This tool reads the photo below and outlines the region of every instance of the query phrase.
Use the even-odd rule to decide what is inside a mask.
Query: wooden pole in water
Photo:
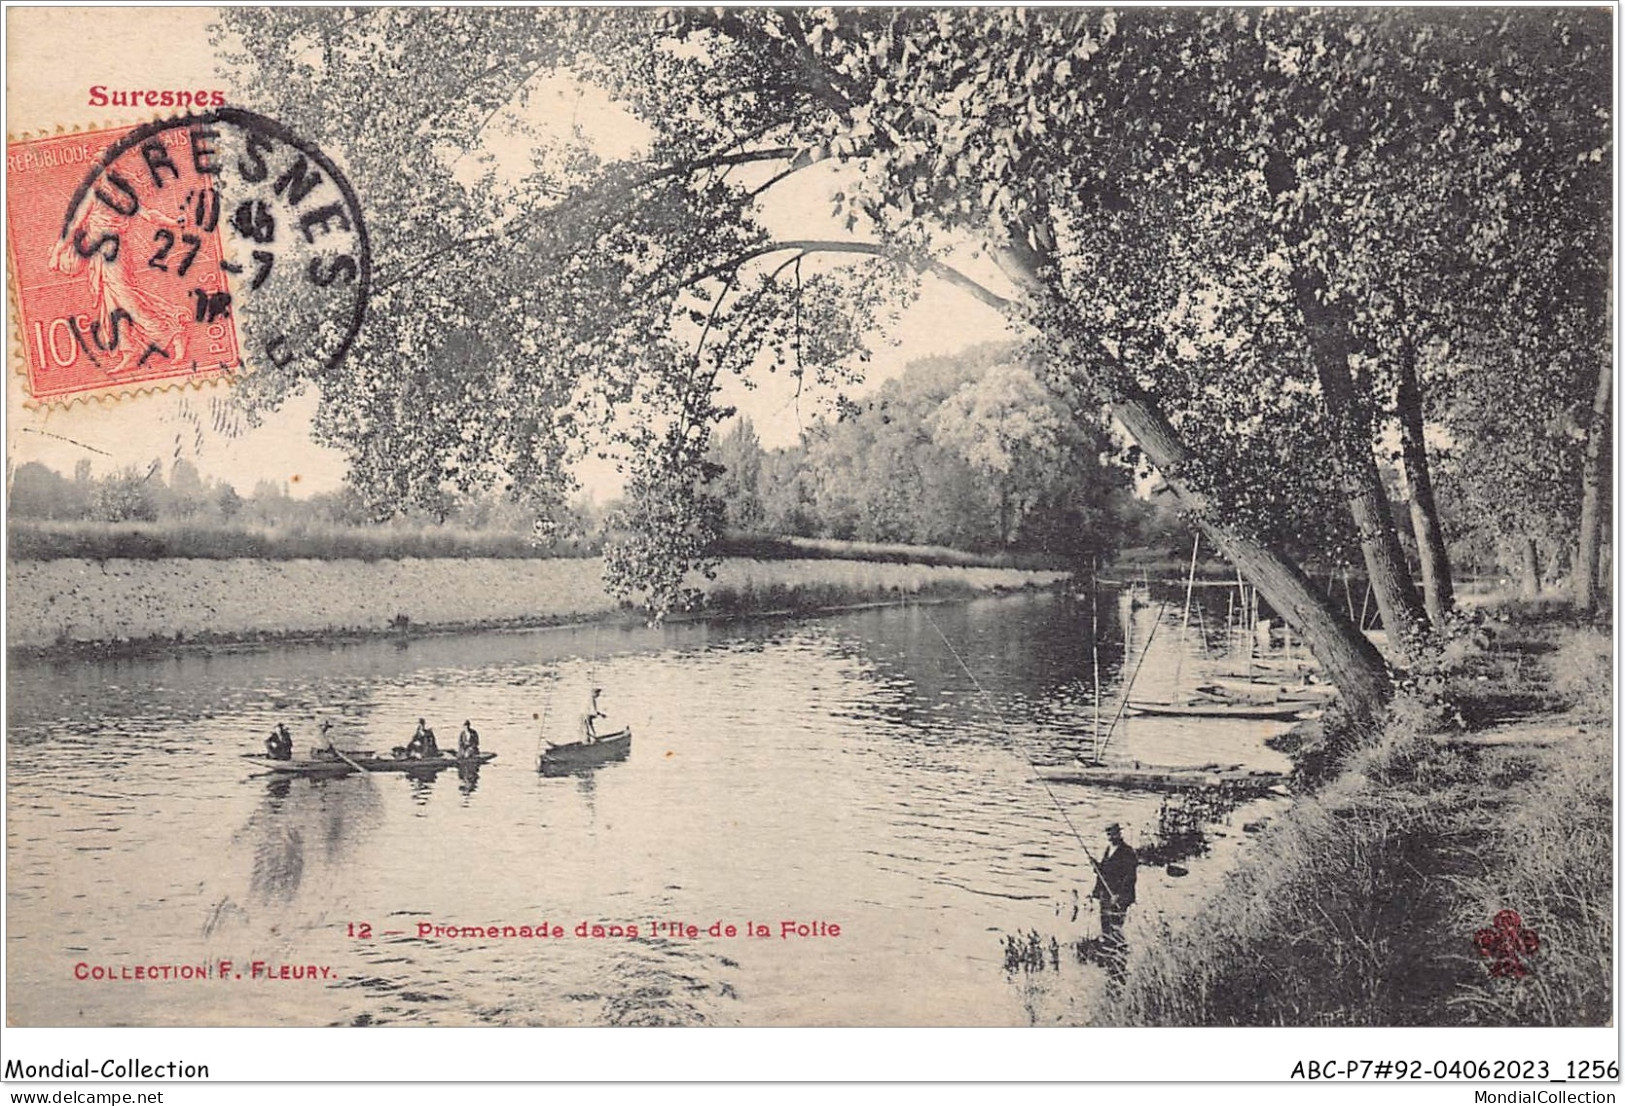
[[[1245,627],[1248,605],[1245,582],[1238,564],[1237,569],[1237,577],[1239,604],[1237,612],[1237,618],[1238,628],[1244,640],[1244,650],[1246,658],[1245,667],[1246,679],[1250,682],[1253,658],[1253,642],[1250,630]]]
[[[1178,656],[1176,660],[1175,687],[1178,687],[1184,655],[1186,638],[1190,619],[1190,609],[1200,541],[1200,531],[1193,541],[1193,550],[1189,570]]]

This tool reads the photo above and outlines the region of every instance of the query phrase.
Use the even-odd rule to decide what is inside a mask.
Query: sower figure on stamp
[[[1127,948],[1122,929],[1128,908],[1135,900],[1138,859],[1136,852],[1124,841],[1119,823],[1112,823],[1105,828],[1109,844],[1096,868],[1098,876],[1091,896],[1100,901],[1101,944],[1108,970],[1115,980],[1122,980],[1126,966]]]
[[[95,343],[119,359],[105,368],[109,375],[135,368],[153,352],[178,362],[186,358],[185,313],[138,279],[141,264],[135,244],[151,237],[150,228],[137,229],[140,222],[155,226],[173,243],[178,236],[192,237],[181,223],[147,205],[140,205],[132,193],[127,198],[134,211],[128,214],[88,194],[68,232],[53,249],[48,261],[51,268],[66,275],[86,274],[98,315],[91,325]]]

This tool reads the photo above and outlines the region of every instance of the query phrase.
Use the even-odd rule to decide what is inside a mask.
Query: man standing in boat
[[[1135,850],[1124,841],[1120,825],[1112,822],[1105,829],[1109,845],[1096,866],[1097,879],[1091,896],[1100,901],[1101,944],[1108,970],[1115,980],[1121,981],[1126,968],[1127,948],[1122,930],[1128,908],[1135,900],[1138,859]]]
[[[478,732],[473,728],[470,720],[466,719],[458,739],[458,759],[463,760],[476,759],[480,756],[479,737]]]
[[[598,737],[595,725],[596,719],[608,717],[598,709],[598,700],[603,688],[592,688],[589,709],[582,717],[581,721],[583,738],[583,743],[590,745],[595,743]]]

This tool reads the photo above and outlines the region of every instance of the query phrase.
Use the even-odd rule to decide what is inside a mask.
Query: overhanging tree
[[[381,289],[362,341],[323,386],[322,434],[351,450],[358,482],[391,505],[459,483],[554,484],[590,432],[618,440],[632,458],[631,500],[653,530],[632,553],[610,558],[614,580],[648,587],[657,606],[675,602],[715,520],[696,496],[722,374],[777,369],[839,383],[860,366],[881,311],[933,274],[1008,314],[1071,386],[1106,402],[1198,522],[1318,652],[1356,713],[1370,714],[1390,693],[1382,659],[1346,617],[1317,594],[1294,563],[1243,519],[1227,518],[1208,463],[1183,436],[1169,380],[1195,378],[1222,389],[1228,360],[1284,361],[1275,374],[1319,402],[1370,563],[1376,549],[1391,628],[1416,621],[1370,454],[1369,396],[1351,378],[1357,307],[1341,284],[1347,252],[1386,159],[1381,127],[1404,124],[1380,85],[1390,51],[1443,68],[1485,28],[1440,18],[1448,50],[1410,42],[1402,18],[1361,13],[724,10],[358,13],[230,10],[223,17],[243,38],[248,98],[329,147],[349,166],[362,196],[388,199],[373,227]],[[460,164],[456,156],[554,72],[608,91],[648,129],[637,156],[615,160],[584,142],[542,135],[533,171],[516,178]],[[787,179],[820,171],[841,184],[844,227],[824,237],[775,238],[762,215],[764,198]],[[1214,350],[1180,345],[1170,282],[1190,276],[1243,302]],[[997,258],[1009,282],[997,289],[954,266],[978,248]],[[449,334],[478,335],[488,353],[445,370]],[[434,74],[402,126],[394,97]],[[257,388],[269,403],[294,382],[265,377]]]

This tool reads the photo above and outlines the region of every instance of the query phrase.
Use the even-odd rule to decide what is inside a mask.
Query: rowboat
[[[1314,704],[1307,703],[1291,703],[1277,704],[1207,701],[1177,703],[1129,700],[1128,709],[1141,715],[1274,720],[1293,720]]]
[[[1242,677],[1259,673],[1303,672],[1319,670],[1320,665],[1312,656],[1298,657],[1290,657],[1270,656],[1266,657],[1254,656],[1247,663],[1252,672],[1230,672],[1222,675]]]
[[[341,775],[354,772],[357,766],[367,772],[435,773],[450,768],[474,768],[493,760],[497,753],[482,753],[478,757],[460,758],[453,755],[446,755],[436,758],[379,757],[370,753],[359,755],[347,753],[351,762],[340,759],[314,758],[287,760],[277,760],[261,754],[245,754],[244,760],[277,773],[297,775]]]
[[[551,744],[541,753],[537,769],[545,774],[569,771],[573,769],[624,759],[629,753],[632,733],[629,727],[612,733],[600,735],[592,742],[583,741],[561,744]]]
[[[1335,692],[1329,685],[1300,685],[1288,686],[1259,682],[1249,683],[1219,679],[1215,679],[1194,689],[1198,695],[1214,701],[1250,704],[1279,705],[1295,704],[1304,707],[1323,705]]]
[[[1038,776],[1048,782],[1149,791],[1181,791],[1200,788],[1220,788],[1251,795],[1281,794],[1285,789],[1288,779],[1283,773],[1251,770],[1241,765],[1163,766],[1134,764],[1114,767],[1088,766],[1037,768]]]

